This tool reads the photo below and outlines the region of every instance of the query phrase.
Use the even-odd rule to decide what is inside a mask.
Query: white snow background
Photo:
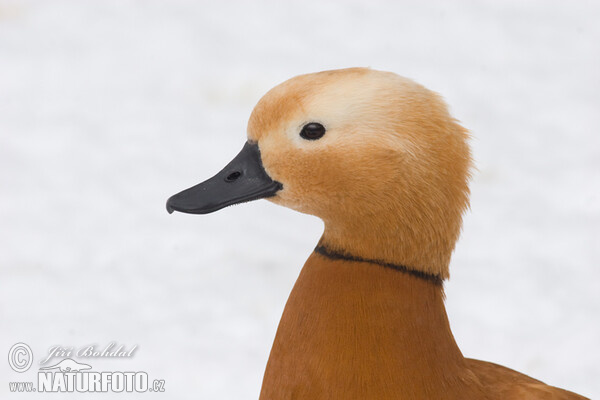
[[[43,398],[42,394],[8,396],[8,382],[34,380],[39,361],[53,344],[72,347],[113,342],[139,347],[133,359],[87,361],[97,370],[146,370],[151,378],[166,379],[166,393],[126,396],[135,398],[204,399],[257,399],[269,351],[284,304],[303,263],[315,245],[323,228],[320,220],[262,201],[229,208],[207,216],[168,215],[163,204],[170,195],[214,175],[242,148],[247,119],[255,103],[269,88],[299,73],[353,66],[369,66],[410,77],[445,96],[453,114],[470,130],[478,170],[473,178],[471,207],[451,265],[451,279],[446,285],[448,311],[455,337],[465,355],[502,364],[552,384],[595,398],[600,398],[600,31],[598,2],[506,1],[388,1],[201,2],[197,1],[0,1],[0,393],[2,398]],[[27,342],[34,351],[34,368],[25,373],[12,372],[5,360],[9,349],[16,342]],[[123,394],[105,393],[97,398],[123,398]],[[63,398],[89,398],[78,393]]]

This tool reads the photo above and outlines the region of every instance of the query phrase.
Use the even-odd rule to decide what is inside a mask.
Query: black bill
[[[281,183],[271,179],[266,172],[262,164],[258,144],[247,142],[240,153],[220,172],[208,180],[174,195],[168,199],[166,206],[168,212],[178,211],[186,213],[199,214],[205,214],[213,212],[230,205],[274,196],[282,187]]]

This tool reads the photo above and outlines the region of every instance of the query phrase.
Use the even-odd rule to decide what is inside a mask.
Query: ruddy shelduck
[[[392,73],[363,68],[352,68],[297,76],[275,87],[259,101],[248,120],[248,140],[239,155],[214,177],[168,199],[167,210],[201,214],[212,212],[229,205],[262,198],[323,219],[325,227],[323,235],[304,266],[285,307],[264,376],[260,400],[305,399],[354,399],[358,400],[419,399],[584,399],[579,395],[547,385],[528,376],[496,364],[465,358],[453,339],[444,305],[443,281],[447,278],[450,258],[461,229],[462,216],[469,204],[469,182],[472,163],[467,132],[449,113],[443,100],[437,94],[410,80]]]

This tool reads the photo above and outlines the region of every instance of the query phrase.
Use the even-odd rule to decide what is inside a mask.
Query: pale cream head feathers
[[[392,73],[362,68],[353,68],[297,76],[275,87],[260,100],[251,115],[248,126],[248,140],[258,142],[264,167],[270,176],[284,185],[272,201],[299,211],[315,215],[323,219],[326,228],[320,243],[331,249],[360,257],[403,265],[412,269],[447,277],[450,257],[461,228],[462,214],[468,206],[468,184],[471,159],[467,132],[450,116],[442,98],[422,86]],[[306,140],[299,135],[303,125],[316,121],[326,128],[325,136],[317,140]]]

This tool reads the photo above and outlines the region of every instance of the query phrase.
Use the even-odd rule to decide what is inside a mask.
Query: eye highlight
[[[316,140],[321,138],[325,134],[326,130],[322,124],[314,122],[312,122],[305,125],[304,126],[301,131],[300,134],[301,137],[307,140]]]

